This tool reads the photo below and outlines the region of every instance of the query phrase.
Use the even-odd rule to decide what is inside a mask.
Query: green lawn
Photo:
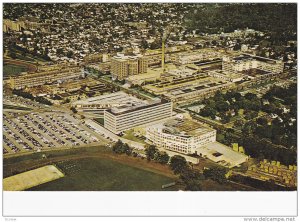
[[[162,189],[161,186],[174,181],[173,179],[154,173],[144,170],[119,163],[112,160],[95,158],[88,158],[86,159],[74,160],[56,164],[61,170],[66,173],[66,176],[57,180],[46,183],[30,189],[33,191],[148,191],[171,190],[177,190],[176,187],[171,187],[167,189]]]
[[[134,136],[134,131],[132,130],[128,130],[124,132],[124,136],[121,136],[125,139],[126,139],[141,143],[146,144],[144,140],[141,138]]]
[[[20,74],[22,72],[28,71],[26,67],[12,64],[4,64],[3,69],[3,76],[5,77],[10,76],[14,76]]]
[[[112,153],[111,149],[104,146],[96,146],[92,147],[89,147],[73,149],[51,151],[13,157],[3,159],[3,172],[4,178],[12,175],[12,172],[16,171],[20,173],[30,169],[38,164],[39,166],[48,165],[47,161],[51,161],[52,164],[56,164],[66,175],[65,177],[30,189],[36,191],[111,191],[115,191],[119,190],[126,191],[143,191],[176,190],[180,189],[176,186],[165,189],[161,189],[161,186],[174,181],[174,179],[157,173],[147,168],[143,168],[133,160],[132,164],[137,164],[137,168],[135,165],[129,165],[113,159],[101,156],[100,154],[107,155],[111,155]],[[42,154],[46,154],[47,159],[42,159]],[[128,160],[126,156],[123,156],[124,160]]]
[[[104,118],[95,118],[94,120],[100,124],[100,125],[104,126]]]
[[[224,135],[220,133],[218,133],[216,137],[217,141],[219,141],[219,142],[224,140]]]
[[[52,151],[52,150],[44,152],[34,153],[6,158],[3,159],[3,166],[7,165],[14,164],[24,161],[28,161],[30,162],[34,160],[41,159],[42,159],[42,155],[45,154],[50,158],[57,157],[61,157],[71,155],[80,155],[88,153],[89,154],[93,154],[99,152],[106,153],[110,153],[111,151],[112,150],[104,146],[92,146],[90,147],[84,147],[73,149],[65,149]]]

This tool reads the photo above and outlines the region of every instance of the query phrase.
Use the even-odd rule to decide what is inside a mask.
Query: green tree
[[[234,126],[238,128],[240,128],[244,126],[245,122],[243,119],[238,119],[234,122]]]
[[[120,153],[121,149],[122,149],[123,143],[121,140],[118,140],[113,146],[112,148],[113,152],[118,153]]]
[[[214,109],[209,106],[205,106],[202,110],[201,108],[200,114],[201,116],[208,117],[208,116],[212,118],[213,119],[215,119],[216,113],[217,113],[215,109]]]
[[[71,107],[70,109],[73,113],[77,113],[78,112],[75,107]]]
[[[63,54],[64,52],[63,48],[58,48],[56,51],[56,53],[58,56]]]
[[[158,157],[157,161],[162,164],[167,164],[169,162],[170,158],[170,156],[165,152],[158,152]]]
[[[222,100],[218,102],[216,100],[216,107],[219,112],[224,112],[228,111],[230,107],[229,108],[229,104],[225,101],[222,101]]]
[[[149,48],[149,46],[148,42],[144,39],[142,39],[141,46],[144,50],[145,49]]]
[[[227,172],[226,173],[226,168],[222,167],[218,167],[220,166],[216,167],[212,167],[208,169],[205,169],[203,172],[203,173],[206,179],[207,178],[208,178],[218,182],[222,184],[222,183],[226,182],[226,178],[225,175]]]
[[[148,146],[145,150],[145,152],[147,160],[149,160],[149,161],[154,159],[155,155],[158,151],[158,149],[153,145]]]
[[[120,140],[119,140],[113,145],[112,149],[114,153],[120,154],[124,154],[124,153],[128,155],[131,155],[132,154],[132,150],[129,146],[128,144],[124,143]]]
[[[187,190],[194,191],[200,191],[202,190],[201,183],[202,180],[205,179],[203,175],[197,170],[196,170],[189,168],[185,168],[180,174],[180,178],[185,185],[185,189]]]
[[[250,120],[256,118],[258,116],[258,112],[257,111],[247,110],[245,112],[245,119]]]
[[[244,97],[249,100],[252,100],[257,99],[257,95],[252,93],[247,93],[247,95],[246,93]]]
[[[176,156],[171,157],[170,166],[173,171],[175,174],[179,174],[188,168],[188,165],[186,159],[183,157],[178,155],[174,155]]]
[[[10,52],[10,56],[12,59],[16,59],[17,57],[15,52]]]
[[[66,55],[68,58],[72,58],[74,54],[73,51],[68,51]]]
[[[256,120],[257,125],[258,124],[264,126],[268,124],[268,120],[266,118],[262,117],[258,118]]]

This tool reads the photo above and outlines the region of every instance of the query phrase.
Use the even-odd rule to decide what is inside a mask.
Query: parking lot
[[[3,104],[14,105],[18,106],[25,107],[33,109],[39,109],[46,108],[47,106],[43,104],[38,103],[29,99],[24,98],[19,96],[13,95],[11,96],[7,95],[3,95]]]
[[[51,112],[39,113],[35,112],[28,114],[16,116],[9,115],[5,112],[3,115],[3,154],[22,152],[27,151],[38,151],[42,149],[72,147],[97,143],[101,142],[101,137],[89,129],[85,126],[80,124],[80,121],[74,118],[68,113],[55,113]]]

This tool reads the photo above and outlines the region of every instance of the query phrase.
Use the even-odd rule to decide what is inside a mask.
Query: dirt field
[[[43,167],[42,167],[22,173],[6,178],[3,181],[3,190],[6,191],[20,191],[28,189],[44,183],[46,183],[64,177],[64,174],[54,166],[52,165],[48,165]]]

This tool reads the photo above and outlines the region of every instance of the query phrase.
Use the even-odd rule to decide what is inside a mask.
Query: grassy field
[[[109,148],[101,146],[74,149],[50,151],[17,156],[3,159],[3,178],[13,175],[47,165],[54,164],[66,174],[65,178],[32,188],[32,190],[68,190],[72,191],[89,190],[123,190],[152,191],[161,190],[161,185],[175,181],[177,178],[172,172],[168,166],[153,162],[149,162],[144,159],[132,157],[125,155],[121,155],[113,154]],[[166,190],[178,190],[179,188],[175,186]],[[42,158],[43,154],[48,158]]]
[[[123,138],[137,142],[141,143],[146,144],[144,140],[141,138],[134,135],[134,131],[131,129],[132,130],[128,130],[124,132],[124,136],[122,136]]]
[[[174,181],[173,179],[151,172],[133,167],[110,160],[106,159],[92,158],[63,162],[55,164],[67,175],[65,177],[60,179],[43,184],[30,189],[30,190],[34,191],[156,191],[163,190],[160,186]],[[176,190],[176,187],[172,187],[167,190]]]
[[[161,186],[171,182],[178,181],[178,176],[174,175],[169,166],[160,164],[153,161],[148,162],[146,159],[132,157],[132,156],[113,154],[111,150],[104,146],[89,147],[73,149],[51,151],[17,156],[3,159],[3,178],[51,164],[56,165],[65,175],[66,177],[29,189],[33,191],[158,191],[184,190],[184,185],[179,183],[172,187],[165,189],[161,189]],[[225,184],[219,184],[218,182],[207,179],[200,182],[203,191],[222,191],[253,190],[251,187],[229,182]],[[202,171],[204,167],[209,167],[217,165],[213,162],[202,158],[199,163],[193,167]],[[43,158],[44,153],[48,158]]]
[[[22,72],[28,71],[26,67],[12,64],[4,64],[3,69],[3,75],[4,77],[11,76],[15,76],[21,73]]]

